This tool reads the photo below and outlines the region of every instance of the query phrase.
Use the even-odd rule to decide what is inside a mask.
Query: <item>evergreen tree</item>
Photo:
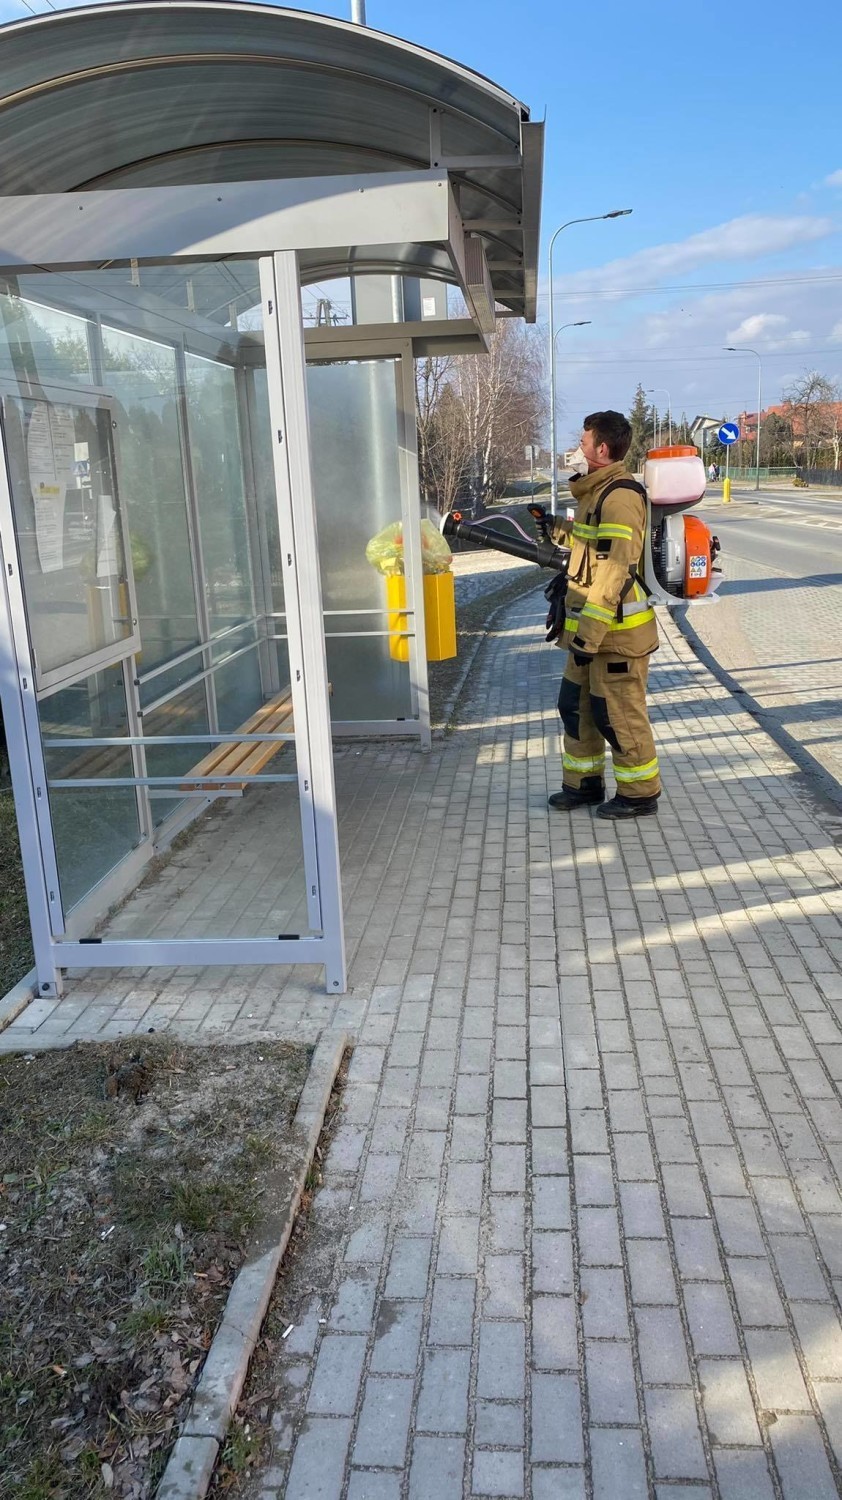
[[[653,409],[646,404],[644,388],[638,384],[632,406],[628,414],[632,429],[632,440],[626,463],[634,473],[642,469],[647,450],[652,445],[654,421]]]

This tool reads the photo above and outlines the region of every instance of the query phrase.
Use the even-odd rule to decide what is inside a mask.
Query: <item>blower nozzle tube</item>
[[[503,534],[492,526],[462,521],[460,511],[452,511],[444,516],[441,523],[441,531],[446,538],[451,537],[527,561],[559,573],[566,572],[569,559],[569,549],[559,547],[547,537],[537,542]]]

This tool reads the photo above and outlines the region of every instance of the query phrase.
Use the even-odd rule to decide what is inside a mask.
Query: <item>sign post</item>
[[[740,433],[739,426],[733,422],[726,422],[721,425],[717,434],[718,440],[726,447],[726,474],[723,484],[723,503],[731,503],[731,484],[729,470],[730,447],[739,439]]]
[[[530,444],[525,450],[525,455],[528,456],[530,463],[530,494],[534,498],[534,445]]]

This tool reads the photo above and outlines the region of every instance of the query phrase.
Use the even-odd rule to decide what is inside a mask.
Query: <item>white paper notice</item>
[[[73,470],[75,432],[72,411],[70,407],[50,407],[46,402],[37,402],[31,415],[27,436],[27,453],[31,491],[34,507],[36,539],[40,567],[43,573],[61,570],[64,564],[63,545],[65,490]]]
[[[73,478],[75,456],[75,426],[72,408],[67,406],[51,406],[49,410],[50,429],[53,451],[53,458],[57,480],[66,484]]]
[[[64,486],[40,483],[37,492],[33,489],[36,537],[39,563],[43,573],[59,571],[63,568]]]
[[[97,577],[101,578],[114,576],[118,570],[116,538],[116,515],[112,497],[109,493],[99,495],[98,527]]]

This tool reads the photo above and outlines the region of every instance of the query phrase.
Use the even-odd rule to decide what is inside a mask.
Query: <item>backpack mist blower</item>
[[[681,604],[714,602],[723,575],[715,563],[721,549],[719,541],[700,518],[683,514],[703,499],[706,483],[705,468],[694,446],[677,446],[652,450],[646,456],[643,485],[632,479],[612,482],[602,494],[593,519],[598,526],[600,508],[610,491],[619,486],[633,489],[640,495],[646,510],[643,549],[639,564],[643,582],[651,601],[674,608]],[[511,516],[497,515],[475,522],[465,521],[457,509],[442,517],[442,534],[528,561],[553,571],[557,575],[544,591],[549,603],[547,640],[555,639],[554,621],[562,614],[570,549],[551,540],[553,517],[541,504],[526,507],[540,535],[537,541],[529,537]],[[500,532],[494,522],[505,521],[519,533],[518,538]]]

